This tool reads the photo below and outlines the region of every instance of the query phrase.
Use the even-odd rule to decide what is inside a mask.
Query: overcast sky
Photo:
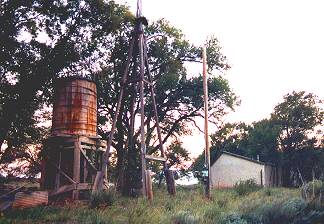
[[[242,102],[235,112],[229,115],[227,121],[242,121],[250,123],[264,118],[268,118],[275,105],[279,103],[284,95],[294,90],[303,90],[314,93],[324,99],[324,61],[324,1],[318,0],[204,0],[197,1],[191,0],[142,0],[144,16],[150,21],[165,18],[173,25],[183,31],[187,39],[196,44],[202,44],[207,36],[214,35],[218,38],[223,49],[223,54],[227,56],[231,68],[226,75],[234,92],[239,96]],[[125,3],[131,6],[131,10],[135,13],[136,0],[120,0],[116,2]],[[191,149],[194,155],[202,151],[203,140],[196,145],[197,150]],[[192,136],[185,140],[185,145],[192,145],[192,140],[198,136]]]

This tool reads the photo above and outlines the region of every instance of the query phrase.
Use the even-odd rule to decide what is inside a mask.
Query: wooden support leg
[[[46,162],[48,162],[44,159],[42,159],[41,162],[41,174],[40,183],[40,187],[41,189],[45,189],[45,178],[46,166]]]
[[[83,182],[86,183],[87,182],[88,172],[88,166],[86,158],[83,158]],[[85,152],[87,152],[86,150]]]
[[[174,174],[172,170],[169,170],[165,171],[166,176],[166,180],[170,183],[167,186],[168,191],[170,195],[175,195],[176,193],[176,189],[175,185]]]
[[[77,184],[80,183],[80,148],[81,146],[79,137],[77,137],[74,143],[74,153],[73,170],[73,179]],[[73,200],[78,200],[79,196],[79,191],[77,190],[73,190],[72,197]]]
[[[55,190],[57,190],[60,186],[60,173],[61,172],[57,171],[55,179]],[[58,162],[57,166],[60,171],[61,167],[61,149],[59,152]]]
[[[146,170],[146,182],[147,198],[150,201],[154,200],[153,199],[153,194],[152,185],[151,172],[150,170]]]

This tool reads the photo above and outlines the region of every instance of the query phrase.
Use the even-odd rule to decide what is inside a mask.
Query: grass
[[[245,220],[246,217],[250,218],[256,216],[261,217],[268,217],[261,212],[274,212],[270,209],[275,209],[275,205],[282,203],[291,199],[298,200],[295,204],[291,203],[296,209],[290,209],[293,216],[299,207],[295,205],[301,197],[299,189],[271,188],[266,188],[244,195],[240,195],[232,189],[212,190],[212,199],[206,199],[204,196],[203,187],[199,186],[190,189],[186,188],[177,188],[177,195],[173,197],[168,195],[165,189],[154,189],[154,198],[151,203],[142,198],[127,198],[118,196],[112,205],[96,208],[90,208],[88,204],[84,203],[74,203],[59,207],[51,206],[42,207],[20,210],[13,210],[8,212],[0,217],[0,223],[117,223],[175,223],[179,224],[198,223],[218,223],[222,224],[231,223],[251,223]],[[282,205],[282,209],[286,209],[289,205]]]

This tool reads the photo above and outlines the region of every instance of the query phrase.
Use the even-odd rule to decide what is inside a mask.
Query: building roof
[[[221,155],[224,154],[225,154],[238,158],[246,160],[252,162],[257,163],[261,165],[266,165],[275,166],[274,164],[266,162],[264,162],[257,160],[247,157],[240,155],[225,151],[223,151]],[[219,159],[220,155],[216,160],[215,162]]]

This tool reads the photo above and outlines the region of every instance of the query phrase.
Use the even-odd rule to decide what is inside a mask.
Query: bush
[[[252,192],[256,191],[260,189],[260,187],[256,182],[254,179],[250,179],[246,180],[237,182],[234,186],[234,190],[238,195],[243,196],[241,195],[246,195]]]
[[[185,211],[179,211],[178,213],[173,216],[172,221],[173,224],[195,224],[199,223],[199,219],[195,216],[190,213],[191,212]]]
[[[236,213],[232,213],[230,214],[226,215],[228,216],[223,217],[220,223],[223,224],[248,224],[248,222],[243,218],[241,214]]]
[[[210,220],[208,221],[211,221],[213,223],[218,223],[217,220],[218,222],[220,215],[221,217],[222,210],[216,205],[212,205],[214,206],[208,207],[206,208],[204,212],[204,221]]]
[[[110,206],[114,203],[115,199],[115,193],[112,191],[99,191],[92,193],[90,197],[90,207],[93,208],[97,208],[101,206]]]
[[[224,197],[226,198],[222,198],[218,200],[217,199],[217,203],[220,208],[224,208],[228,205],[229,199],[230,198]]]
[[[324,182],[320,180],[316,180],[309,182],[302,186],[301,189],[301,194],[304,199],[308,201],[314,200],[318,200],[321,204],[322,203],[324,202]]]
[[[307,205],[307,204],[303,199],[299,198],[294,198],[285,201],[281,200],[278,200],[270,202],[264,202],[264,204],[260,206],[255,208],[244,214],[245,219],[249,218],[249,219],[254,221],[253,223],[274,224],[278,223],[292,223],[295,218],[302,214]],[[251,221],[247,223],[252,223]]]

